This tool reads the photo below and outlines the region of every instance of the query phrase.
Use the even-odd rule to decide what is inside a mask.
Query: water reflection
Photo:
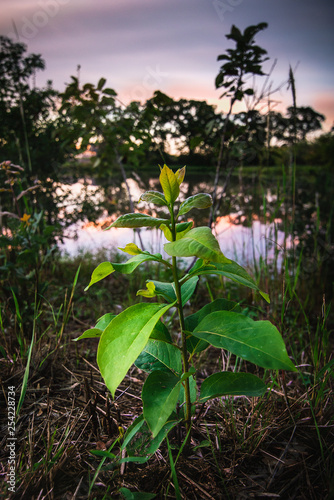
[[[221,248],[225,255],[254,271],[261,257],[269,267],[264,266],[265,270],[277,271],[282,268],[282,260],[286,257],[288,271],[291,276],[298,274],[298,293],[308,295],[311,290],[312,300],[321,303],[325,292],[327,301],[333,297],[334,269],[333,199],[334,195],[333,177],[324,170],[318,170],[314,176],[307,168],[301,170],[296,177],[295,192],[291,181],[284,177],[281,172],[270,169],[265,172],[240,169],[229,181],[227,192],[223,194],[221,208],[215,229]],[[81,249],[96,252],[104,248],[114,250],[132,241],[141,246],[138,236],[131,229],[116,229],[103,231],[118,215],[131,212],[125,186],[119,186],[108,190],[108,200],[110,209],[97,225],[90,223],[72,229],[77,230],[78,239],[66,238],[61,246],[62,251],[75,256]],[[155,178],[140,178],[134,174],[135,179],[128,179],[135,206],[138,211],[160,216],[165,215],[164,208],[151,206],[144,203],[137,204],[140,194],[148,189],[160,190],[159,180]],[[212,180],[206,172],[197,173],[189,167],[187,181],[182,186],[181,199],[202,192],[212,192]],[[144,249],[153,252],[163,253],[164,238],[158,230],[140,230]],[[186,215],[196,218],[196,226],[207,225],[208,210],[195,210]],[[88,187],[92,196],[92,187]]]
[[[282,249],[290,247],[290,239],[285,239],[284,232],[279,229],[282,222],[281,218],[276,218],[267,224],[260,220],[256,212],[253,193],[244,193],[236,191],[231,195],[232,204],[238,212],[231,213],[218,217],[214,231],[222,250],[227,257],[235,260],[242,265],[251,266],[261,257],[268,262],[274,262],[279,266],[282,259]],[[102,249],[115,250],[119,247],[123,247],[130,242],[134,242],[139,246],[141,246],[137,233],[131,229],[121,228],[115,228],[105,231],[104,229],[123,212],[126,199],[117,191],[117,200],[123,200],[123,203],[118,202],[119,210],[112,217],[104,216],[97,223],[89,222],[81,226],[76,226],[72,228],[77,234],[76,240],[72,237],[66,238],[60,247],[62,252],[74,256],[81,251],[88,251],[95,253]],[[164,255],[163,246],[166,241],[160,230],[152,229],[141,229],[140,233],[144,249],[154,253],[158,252]],[[137,201],[145,190],[135,179],[129,179],[129,184],[133,200]],[[149,206],[145,203],[139,203],[138,211],[148,213],[154,216],[164,216],[164,208],[159,207],[158,213],[155,206]],[[196,217],[196,225],[207,225],[207,211],[189,212]],[[209,185],[203,182],[198,182],[196,186],[192,185],[192,193],[212,191]],[[188,185],[184,183],[181,195],[181,200],[189,196]],[[149,189],[158,189],[158,179],[151,179],[149,183]],[[276,202],[275,195],[268,190],[267,195],[268,204]],[[225,210],[229,209],[230,205],[225,204]],[[125,193],[125,185],[121,192]],[[264,208],[259,204],[258,209]]]
[[[237,261],[240,265],[250,265],[261,257],[270,263],[277,257],[278,265],[280,265],[284,243],[284,232],[277,230],[276,224],[265,225],[256,219],[250,228],[234,224],[230,215],[219,218],[215,229],[215,233],[222,250],[227,257]],[[61,250],[72,256],[76,255],[80,251],[88,251],[95,253],[103,248],[113,250],[124,246],[131,241],[140,246],[138,235],[132,229],[122,228],[112,228],[104,232],[101,225],[86,224],[78,233],[77,239],[69,238],[64,240]],[[152,253],[160,253],[164,255],[163,246],[166,241],[160,230],[154,229],[141,229],[140,233],[144,248]],[[289,239],[286,246],[291,246]]]

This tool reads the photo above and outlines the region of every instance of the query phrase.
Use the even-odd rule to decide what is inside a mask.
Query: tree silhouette
[[[243,34],[234,24],[226,38],[235,42],[236,46],[232,49],[227,49],[226,53],[218,56],[218,61],[225,61],[221,67],[215,81],[216,88],[225,90],[220,97],[228,97],[230,100],[229,109],[226,117],[221,139],[221,144],[218,158],[214,183],[213,196],[213,204],[211,208],[210,219],[209,224],[211,225],[219,205],[219,199],[217,203],[217,190],[222,162],[226,130],[229,119],[236,101],[241,101],[246,96],[250,96],[254,94],[254,89],[246,85],[246,78],[256,75],[263,76],[262,65],[268,58],[266,50],[256,44],[254,39],[257,34],[268,26],[265,22],[245,28]]]

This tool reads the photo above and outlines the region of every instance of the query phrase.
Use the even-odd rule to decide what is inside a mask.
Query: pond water
[[[258,261],[260,257],[265,258],[269,261],[273,261],[278,251],[278,263],[281,263],[282,253],[281,249],[284,245],[285,234],[276,228],[274,223],[266,225],[255,219],[249,228],[233,222],[233,213],[229,216],[218,217],[214,232],[222,250],[227,257],[235,260],[242,265],[250,265],[254,259]],[[138,233],[131,229],[123,228],[112,228],[106,231],[102,229],[103,220],[97,225],[88,223],[79,228],[76,239],[70,238],[65,238],[64,243],[60,245],[61,251],[71,256],[75,256],[80,252],[88,251],[95,253],[102,249],[114,250],[131,242],[135,243],[144,250],[148,250],[152,253],[160,253],[164,255],[163,246],[166,241],[160,230],[154,229],[140,229],[140,239]],[[287,247],[291,246],[289,237]]]
[[[233,184],[233,193],[229,197],[228,205],[224,200],[222,213],[217,217],[214,232],[225,255],[243,265],[252,266],[260,257],[268,262],[274,262],[279,268],[283,257],[283,248],[288,249],[291,245],[291,238],[286,236],[282,228],[282,220],[280,212],[275,216],[274,211],[269,205],[277,205],[277,196],[271,190],[267,190],[265,196],[265,204],[254,197],[254,187],[245,190],[245,179]],[[152,229],[140,229],[140,236],[133,229],[115,228],[105,231],[103,227],[109,224],[121,214],[126,212],[126,192],[124,184],[121,191],[115,192],[113,196],[122,202],[118,203],[116,212],[109,218],[107,214],[95,222],[89,222],[70,228],[78,236],[65,238],[60,246],[61,252],[74,256],[80,252],[88,251],[95,253],[102,249],[115,250],[119,247],[123,247],[130,242],[134,242],[140,247],[153,253],[159,252],[164,255],[163,246],[166,241],[160,230]],[[132,178],[128,180],[133,201],[138,201],[141,193],[148,189],[159,189],[158,179],[151,179],[145,187]],[[181,200],[197,192],[211,192],[212,188],[209,183],[196,181],[190,184],[185,182],[182,186]],[[187,214],[191,220],[193,216],[196,225],[207,225],[208,211],[193,210]],[[162,212],[154,213],[154,207],[148,207],[145,203],[135,204],[135,209],[139,211],[145,210],[153,215],[163,216]],[[72,189],[76,197],[80,195],[80,182]],[[90,190],[94,195],[94,186]]]

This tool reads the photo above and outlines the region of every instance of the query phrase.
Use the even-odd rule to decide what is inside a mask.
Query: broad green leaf
[[[234,261],[230,261],[225,263],[218,263],[213,265],[201,267],[197,269],[193,268],[189,273],[189,275],[204,275],[215,274],[224,276],[238,283],[248,287],[259,292],[264,299],[269,303],[270,303],[269,295],[265,292],[261,291],[253,279],[247,272],[247,271],[235,262]]]
[[[174,282],[172,283],[168,283],[152,280],[152,282],[155,286],[155,293],[164,297],[168,301],[173,303],[176,299],[176,295]],[[198,276],[197,279],[193,279],[193,277],[181,286],[181,291],[182,305],[184,306],[186,302],[190,299],[194,292],[196,288],[198,281]]]
[[[180,192],[178,178],[174,172],[169,168],[165,164],[161,171],[159,179],[166,199],[168,203],[172,205],[178,197]],[[164,223],[165,221],[161,222]]]
[[[158,262],[161,261],[161,255],[157,254],[153,255],[145,252],[134,256],[127,261],[123,263],[112,263],[114,270],[123,274],[130,274],[141,264],[148,261],[154,261]]]
[[[193,335],[198,338],[205,340],[214,346],[220,348],[225,349],[242,358],[264,368],[289,370],[296,371],[296,369],[288,356],[283,339],[275,326],[268,321],[255,321],[250,318],[231,311],[223,311],[219,312],[214,312],[205,317],[193,331]]]
[[[179,375],[182,371],[182,363],[181,352],[179,348],[172,344],[157,340],[151,340],[150,338],[144,349],[135,362],[135,365],[140,369],[150,373],[151,372],[156,370],[167,371],[171,371]]]
[[[242,310],[238,303],[224,299],[220,298],[215,300],[212,302],[207,304],[195,313],[189,316],[185,317],[185,324],[186,330],[192,332],[200,323],[204,318],[213,312],[220,311],[232,311],[240,313]]]
[[[143,253],[143,252],[136,244],[132,243],[128,243],[124,248],[119,247],[119,251],[120,250],[131,255],[138,255]]]
[[[152,217],[148,215],[139,213],[132,213],[126,214],[121,216],[115,221],[107,228],[105,230],[109,229],[113,227],[118,228],[129,228],[150,227],[158,227],[162,224],[168,222],[168,219],[163,219]]]
[[[139,201],[143,201],[157,205],[162,206],[168,206],[168,203],[163,193],[162,193],[155,191],[147,191],[140,196]]]
[[[97,357],[97,362],[102,375],[108,388],[114,397],[116,389],[125,376],[128,370],[135,361],[144,348],[155,326],[159,319],[171,306],[171,304],[166,305],[141,303],[130,307],[115,317],[103,332],[99,343]]]
[[[169,302],[174,302],[176,299],[176,295],[174,285],[174,283],[169,283],[152,280],[152,281],[155,286],[155,290],[156,294],[162,296],[163,298]]]
[[[241,312],[241,308],[237,303],[223,299],[217,299],[210,303],[207,304],[195,313],[185,318],[185,328],[187,332],[192,332],[205,317],[211,313],[217,311],[228,310],[232,310],[235,312]],[[187,337],[187,350],[193,354],[201,351],[207,348],[210,344],[203,340],[198,339],[198,338],[188,334]]]
[[[235,396],[240,395],[255,397],[263,395],[266,390],[266,386],[261,379],[252,374],[240,372],[241,373],[224,372],[216,373],[205,379],[201,386],[200,397],[199,401],[201,403],[214,398],[227,395]]]
[[[101,337],[103,331],[108,325],[111,321],[116,315],[109,313],[107,313],[100,318],[94,328],[89,329],[84,332],[81,336],[73,340],[76,341],[81,340],[87,338],[96,338]]]
[[[158,371],[151,372],[144,384],[142,392],[143,408],[144,417],[154,437],[156,437],[174,410],[178,400],[180,389],[180,378],[175,375],[171,372]]]
[[[115,270],[113,266],[110,262],[104,262],[100,264],[99,264],[95,270],[93,271],[89,285],[85,288],[85,292],[86,291],[94,284],[99,281],[103,279],[115,271]]]
[[[96,328],[93,328],[86,330],[84,333],[77,338],[72,340],[77,341],[84,339],[91,338],[98,338],[102,336],[103,330]]]
[[[159,254],[152,255],[148,253],[143,253],[136,255],[127,261],[123,263],[114,263],[106,262],[102,263],[93,271],[89,285],[85,289],[85,291],[89,289],[92,285],[109,275],[115,271],[125,274],[130,274],[141,264],[147,261],[161,261],[161,255]]]
[[[98,328],[102,330],[103,331],[108,325],[114,317],[116,317],[117,316],[111,313],[107,313],[100,318],[95,326],[95,328]]]
[[[193,221],[181,223],[176,224],[176,241],[182,238],[189,232],[193,225]],[[161,224],[160,229],[163,231],[164,235],[168,241],[172,242],[173,241],[173,237],[172,232],[169,227],[165,224]]]
[[[200,193],[186,199],[180,206],[179,212],[178,214],[179,216],[183,215],[187,213],[192,209],[195,208],[200,209],[204,209],[210,207],[212,204],[212,199],[210,195],[205,193]]]
[[[224,263],[230,262],[221,251],[218,242],[212,233],[210,228],[206,227],[198,227],[190,230],[181,240],[165,244],[164,249],[168,255],[178,257],[190,257],[195,256],[210,261]]]
[[[193,221],[187,221],[189,222],[185,222],[177,223],[176,226],[176,232],[179,233],[184,233],[187,229],[187,231],[191,229],[193,224]]]
[[[136,295],[139,296],[143,296],[149,298],[155,297],[156,296],[155,287],[154,283],[151,281],[146,283],[146,289],[142,289],[137,291]]]
[[[191,278],[185,283],[181,286],[181,288],[182,306],[184,306],[189,299],[190,301],[190,299],[195,291],[198,281],[198,279],[194,280]]]
[[[160,320],[156,324],[150,336],[151,341],[152,340],[160,340],[168,343],[172,343],[171,335],[170,334],[165,324]]]
[[[108,325],[111,321],[112,319],[116,317],[117,316],[111,313],[108,313],[99,318],[94,328],[89,329],[85,331],[82,335],[75,339],[72,340],[76,341],[81,340],[87,338],[97,338],[101,336],[103,332],[103,331]]]
[[[192,221],[188,221],[190,222],[185,222],[176,224],[176,241],[182,238],[192,229],[193,223]]]

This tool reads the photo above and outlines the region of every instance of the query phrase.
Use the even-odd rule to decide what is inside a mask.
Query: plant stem
[[[175,289],[177,300],[177,305],[179,316],[179,320],[181,332],[181,348],[183,367],[184,373],[187,373],[189,370],[189,361],[186,343],[186,336],[184,318],[182,302],[181,287],[178,277],[178,273],[177,262],[176,257],[172,256],[172,265],[173,277],[175,285]],[[188,434],[188,441],[190,440],[191,420],[191,407],[190,388],[189,377],[184,381],[185,397],[185,420],[186,430]],[[171,222],[173,242],[176,240],[176,228],[174,214],[172,209],[170,210],[171,216]]]
[[[181,292],[181,288],[178,279],[177,272],[176,257],[173,257],[173,273],[175,288],[178,304],[179,319],[181,331],[181,349],[183,365],[184,373],[187,373],[189,370],[189,362],[187,349],[186,342],[186,337],[184,319],[182,303]],[[191,427],[191,407],[190,390],[189,377],[184,381],[185,387],[185,401],[186,405],[185,416],[186,431],[188,432]]]

